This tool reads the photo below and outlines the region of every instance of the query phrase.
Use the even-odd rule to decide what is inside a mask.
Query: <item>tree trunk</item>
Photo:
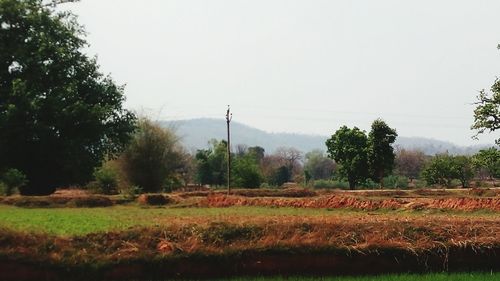
[[[355,184],[356,184],[355,180],[351,179],[347,180],[349,181],[349,184],[350,190],[354,190],[355,188]]]

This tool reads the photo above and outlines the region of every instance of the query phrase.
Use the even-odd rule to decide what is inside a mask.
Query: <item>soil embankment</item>
[[[3,280],[156,280],[176,278],[200,278],[251,275],[284,275],[375,274],[380,273],[403,272],[500,270],[500,220],[493,218],[436,218],[432,220],[418,217],[365,216],[347,220],[339,218],[293,218],[283,221],[270,220],[251,223],[212,222],[193,224],[187,222],[176,225],[135,229],[120,232],[94,233],[83,236],[65,237],[0,230],[0,270]]]
[[[218,194],[213,194],[199,201],[199,205],[206,207],[252,206],[288,207],[301,208],[348,208],[373,211],[380,209],[389,209],[393,210],[400,209],[418,210],[425,209],[439,209],[463,211],[472,211],[483,210],[500,211],[500,197],[486,198],[456,197],[440,198],[396,198],[378,199],[362,198],[353,196],[337,195],[327,195],[310,198],[251,198],[239,196],[229,196]]]
[[[500,264],[498,260],[500,253],[500,248],[476,249],[469,247],[460,247],[446,249],[430,249],[424,253],[417,253],[399,249],[376,249],[366,252],[351,252],[335,250],[304,251],[300,249],[281,251],[277,250],[265,252],[259,251],[249,251],[241,253],[221,256],[201,256],[181,257],[173,260],[133,261],[123,262],[102,267],[82,266],[67,267],[47,266],[38,263],[0,262],[0,269],[3,281],[85,280],[158,280],[184,279],[191,278],[200,279],[242,276],[315,276],[342,275],[369,275],[396,273],[416,273],[437,272],[500,271]]]

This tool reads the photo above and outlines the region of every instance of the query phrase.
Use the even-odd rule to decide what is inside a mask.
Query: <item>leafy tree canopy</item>
[[[395,141],[397,137],[396,130],[391,128],[381,119],[377,119],[372,123],[371,130],[368,137],[369,146],[368,155],[368,159],[372,178],[381,185],[383,185],[383,180],[384,176],[390,174],[394,167],[395,154],[392,145]]]
[[[148,119],[140,119],[138,122],[138,128],[127,148],[119,159],[122,163],[129,181],[134,185],[142,188],[146,192],[171,191],[169,184],[177,179],[178,173],[186,166],[186,158],[182,147],[179,142],[179,139],[171,129],[163,128],[158,124]]]
[[[477,106],[474,112],[474,122],[471,128],[474,130],[478,130],[476,136],[483,133],[487,131],[492,132],[500,129],[500,80],[497,79],[491,87],[491,93],[487,93],[484,89],[480,91],[479,95],[478,95],[476,104]],[[496,144],[500,146],[500,138],[496,139]],[[500,49],[500,43],[497,48]]]
[[[488,149],[481,150],[474,156],[473,161],[477,169],[484,169],[487,173],[491,180],[494,177],[500,177],[500,151],[494,147],[492,147]]]
[[[98,166],[105,155],[112,155],[121,151],[129,140],[130,134],[134,129],[135,115],[121,107],[124,101],[123,87],[116,85],[111,78],[100,73],[95,59],[87,57],[82,51],[86,44],[82,27],[77,23],[74,16],[66,12],[56,12],[53,5],[47,5],[43,0],[0,0],[0,171],[11,168],[18,169],[26,174],[29,182],[21,191],[24,194],[49,194],[58,186],[84,183],[91,178],[94,167]]]
[[[326,141],[326,145],[328,150],[329,156],[339,164],[339,174],[347,179],[351,189],[355,188],[356,184],[366,179],[368,175],[368,147],[367,149],[368,139],[365,132],[355,127],[351,129],[343,125],[331,138]]]

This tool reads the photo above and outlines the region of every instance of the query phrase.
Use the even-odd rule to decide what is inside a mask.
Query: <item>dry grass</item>
[[[350,208],[364,210],[368,210],[389,209],[393,210],[402,209],[419,210],[426,209],[440,209],[449,210],[472,211],[483,210],[500,211],[500,197],[486,198],[452,197],[448,198],[401,198],[379,199],[373,199],[350,196],[326,195],[313,198],[249,198],[238,196],[228,196],[217,194],[213,194],[199,201],[199,206],[212,207],[249,206],[268,206],[283,207],[306,208]]]
[[[227,252],[280,248],[303,248],[308,249],[331,248],[360,252],[382,249],[403,249],[416,254],[424,251],[454,247],[474,247],[478,249],[500,246],[500,220],[496,218],[486,219],[446,218],[395,218],[388,216],[371,216],[367,215],[348,220],[337,217],[315,217],[309,218],[295,217],[249,218],[242,220],[235,217],[220,221],[207,221],[204,217],[176,220],[172,220],[169,226],[140,228],[126,231],[90,234],[77,237],[61,237],[39,234],[15,232],[1,229],[0,240],[0,255],[30,260],[43,260],[49,262],[85,263],[90,262],[113,262],[129,259],[142,259],[191,254],[223,254]]]

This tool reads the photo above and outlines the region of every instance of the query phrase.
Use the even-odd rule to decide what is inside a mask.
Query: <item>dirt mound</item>
[[[318,195],[316,192],[308,189],[298,188],[290,188],[288,189],[234,189],[231,191],[231,195],[234,195],[246,197],[278,197],[293,198],[314,197]],[[219,195],[223,195],[227,194],[227,190],[219,190],[215,191],[202,191],[184,192],[177,195],[182,198],[197,197],[204,197],[215,194]]]
[[[6,197],[1,200],[0,203],[9,205],[13,205],[19,207],[41,208],[62,207],[106,207],[111,206],[115,203],[107,196],[90,195],[84,196],[73,196],[69,197],[57,196],[44,196],[36,197],[22,196],[18,196]]]
[[[474,211],[483,209],[487,209],[496,211],[500,211],[500,198],[445,198],[441,199],[434,199],[429,202],[426,206],[426,208],[443,209],[447,209],[469,211]]]
[[[391,209],[393,210],[400,209],[424,209],[428,208],[435,209],[447,209],[467,211],[473,211],[481,209],[486,209],[496,211],[500,211],[500,198],[443,198],[439,199],[417,198],[404,198],[406,199],[397,198],[378,200],[367,199],[349,196],[336,196],[338,195],[323,196],[315,198],[249,198],[234,196],[229,196],[214,194],[200,201],[199,205],[207,207],[251,206],[265,206],[284,207],[307,208],[350,208],[364,210]]]

